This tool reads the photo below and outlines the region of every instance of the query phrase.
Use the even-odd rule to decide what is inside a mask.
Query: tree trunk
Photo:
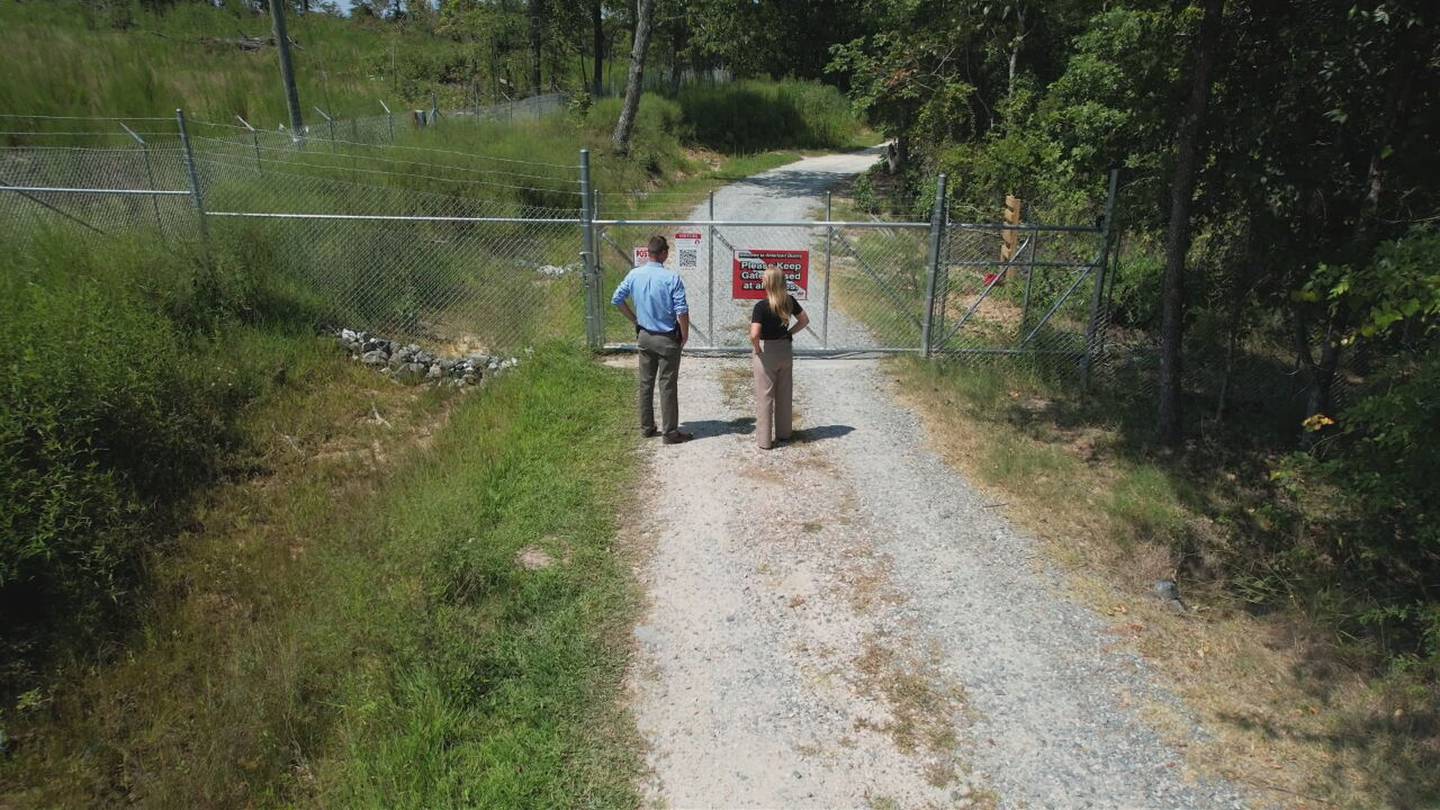
[[[1337,372],[1341,353],[1340,333],[1344,330],[1343,310],[1332,314],[1328,319],[1319,361],[1313,357],[1310,344],[1309,323],[1303,304],[1297,302],[1293,312],[1297,357],[1308,378],[1308,389],[1306,399],[1306,418],[1319,414],[1327,414],[1331,411],[1333,383]],[[1303,429],[1300,434],[1300,446],[1307,450],[1312,448],[1319,436],[1317,432]]]
[[[1158,429],[1161,444],[1178,447],[1183,437],[1182,414],[1182,344],[1185,303],[1184,284],[1185,264],[1191,241],[1190,209],[1200,162],[1200,143],[1218,50],[1223,0],[1205,0],[1204,16],[1196,39],[1190,92],[1179,128],[1170,198],[1170,214],[1166,237],[1166,264],[1162,285],[1162,316],[1159,378]]]
[[[680,54],[685,47],[687,35],[684,19],[675,20],[671,33],[671,56],[669,85],[672,96],[678,94],[681,84],[681,69]]]
[[[644,65],[650,37],[655,0],[639,0],[629,74],[627,80],[626,91],[621,114],[612,138],[613,144],[617,152],[623,155],[628,153],[635,118],[643,88]]]
[[[532,94],[539,95],[542,91],[542,78],[541,74],[543,17],[544,11],[544,0],[528,0],[529,31],[530,69],[530,82]]]
[[[1016,11],[1016,32],[1011,44],[1008,66],[1007,99],[1013,99],[1014,95],[1018,64],[1018,56],[1026,34],[1024,30],[1024,12],[1023,7]]]
[[[1348,263],[1357,267],[1367,264],[1372,258],[1380,240],[1380,207],[1386,189],[1383,163],[1392,138],[1406,117],[1415,72],[1409,63],[1409,55],[1416,52],[1408,37],[1402,37],[1397,45],[1400,54],[1385,93],[1384,119],[1376,139],[1366,168],[1365,189],[1347,256]],[[1307,396],[1306,418],[1322,414],[1331,415],[1333,400],[1332,391],[1343,349],[1341,339],[1348,325],[1346,310],[1338,307],[1329,313],[1320,361],[1315,363],[1310,355],[1308,332],[1302,328],[1296,338],[1303,342],[1301,356],[1309,374],[1309,389]],[[1301,437],[1301,445],[1307,449],[1314,445],[1318,433],[1306,430]]]
[[[598,98],[604,94],[604,56],[606,48],[606,40],[603,19],[603,0],[593,0],[591,7],[591,16],[594,56],[593,87],[593,95]]]

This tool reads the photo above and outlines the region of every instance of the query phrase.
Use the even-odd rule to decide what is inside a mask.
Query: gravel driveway
[[[1178,704],[1152,684],[1142,660],[1118,647],[1104,620],[1069,597],[1031,538],[1009,526],[927,446],[923,425],[894,399],[882,367],[872,360],[802,360],[796,368],[797,441],[769,453],[754,448],[748,359],[687,358],[681,368],[681,417],[698,439],[682,446],[653,445],[639,528],[652,548],[639,573],[651,601],[635,633],[637,654],[626,682],[638,726],[649,744],[647,792],[656,805],[679,807],[1244,807],[1235,789],[1200,778],[1138,716],[1148,703]],[[744,206],[746,218],[798,218],[815,213],[826,184],[873,161],[874,155],[811,158],[727,188],[716,203]]]

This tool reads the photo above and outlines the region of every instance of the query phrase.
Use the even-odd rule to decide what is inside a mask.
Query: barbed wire
[[[579,180],[549,175],[542,175],[508,171],[499,169],[484,169],[446,164],[436,164],[420,161],[381,157],[373,155],[347,152],[326,154],[321,152],[306,153],[306,157],[339,160],[352,160],[357,158],[384,163],[418,166],[475,174],[513,177],[576,185]],[[249,149],[258,149],[264,152],[292,155],[297,153],[291,148],[224,140],[202,136],[195,136],[194,140],[198,142],[217,143]],[[449,178],[438,178],[448,181],[453,181]]]
[[[392,196],[396,195],[425,200],[437,208],[442,206],[463,207],[476,204],[491,206],[496,210],[528,212],[538,217],[553,218],[571,218],[579,208],[560,208],[528,204],[517,200],[470,196],[459,196],[406,186],[381,185],[330,175],[318,175],[287,171],[283,167],[264,170],[265,177],[286,177],[294,180],[321,183],[336,187],[376,192]],[[253,158],[206,153],[196,156],[197,165],[203,169],[208,166],[219,166],[229,170],[240,170],[247,179],[255,177],[255,166]],[[346,198],[351,199],[354,195],[347,193]]]
[[[47,120],[85,120],[108,121],[175,121],[173,117],[120,116],[75,116],[35,114],[0,113],[0,118]]]
[[[559,194],[580,196],[580,191],[515,185],[479,180],[448,178],[425,174],[394,172],[383,170],[310,163],[296,159],[278,160],[267,158],[251,158],[247,160],[238,156],[224,156],[241,164],[247,162],[252,163],[258,160],[260,163],[278,166],[297,166],[322,170],[327,172],[354,173],[406,178],[418,180],[463,184],[489,188],[503,188],[511,190],[536,192],[546,194]],[[197,153],[197,158],[212,156],[216,153]]]

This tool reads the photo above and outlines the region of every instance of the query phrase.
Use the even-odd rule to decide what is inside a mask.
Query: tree
[[[635,118],[643,88],[644,63],[648,49],[654,12],[655,0],[639,0],[635,25],[630,67],[622,110],[612,138],[613,145],[619,154],[628,154]]]
[[[593,68],[593,95],[598,97],[604,94],[604,63],[607,39],[604,23],[603,10],[603,0],[590,0],[590,20],[594,59]]]
[[[1187,257],[1191,242],[1191,206],[1201,159],[1201,140],[1218,52],[1224,0],[1205,0],[1204,13],[1195,42],[1188,97],[1180,125],[1170,190],[1170,213],[1165,242],[1165,269],[1162,284],[1162,310],[1158,416],[1159,438],[1164,445],[1177,446],[1182,438],[1182,345],[1185,304],[1184,279]]]
[[[898,4],[880,23],[878,32],[833,46],[829,72],[846,75],[855,106],[864,111],[885,135],[896,140],[896,155],[892,170],[907,169],[912,141],[921,134],[922,120],[946,121],[950,126],[969,119],[969,104],[975,99],[975,86],[964,78],[964,52],[976,27],[967,10],[954,6],[931,9],[925,4]]]
[[[539,95],[542,90],[542,79],[541,70],[543,43],[543,33],[545,5],[544,0],[528,0],[528,29],[530,60],[530,82],[532,94]]]

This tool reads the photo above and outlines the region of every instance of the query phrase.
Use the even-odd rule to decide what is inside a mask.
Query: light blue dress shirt
[[[617,288],[612,298],[612,304],[618,306],[628,298],[633,298],[633,307],[639,326],[649,332],[662,333],[672,332],[678,329],[678,316],[689,312],[684,284],[679,275],[656,262],[651,262],[631,270]]]

